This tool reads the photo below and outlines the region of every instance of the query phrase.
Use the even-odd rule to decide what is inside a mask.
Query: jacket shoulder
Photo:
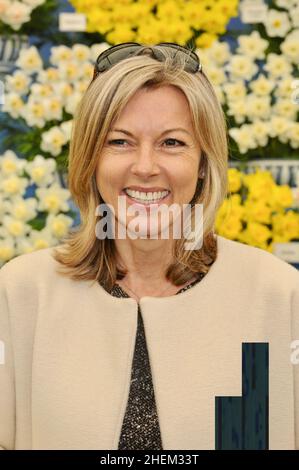
[[[59,263],[53,258],[53,251],[57,246],[53,247],[44,248],[28,253],[22,254],[13,258],[3,265],[0,270],[0,281],[11,282],[17,284],[19,279],[24,283],[28,282],[31,284],[33,279],[42,277],[42,273],[48,273],[55,270],[55,266]]]
[[[241,242],[228,239],[221,236],[218,236],[220,251],[225,254],[229,266],[238,265],[240,270],[244,271],[245,270],[253,275],[255,274],[259,277],[263,276],[266,282],[279,281],[282,283],[287,283],[292,284],[299,289],[299,271],[293,266],[272,253],[260,248],[245,244]]]

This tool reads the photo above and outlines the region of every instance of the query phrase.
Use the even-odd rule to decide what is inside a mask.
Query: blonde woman
[[[69,161],[69,188],[81,215],[81,223],[57,246],[22,255],[8,262],[0,271],[0,338],[3,352],[0,367],[0,446],[4,449],[187,449],[250,448],[290,449],[299,448],[299,368],[296,364],[296,342],[299,338],[299,274],[296,269],[266,251],[218,236],[214,231],[215,216],[227,192],[227,131],[221,106],[195,52],[171,43],[149,46],[127,43],[108,48],[97,60],[94,77],[78,108],[72,134]],[[191,208],[185,220],[169,210],[171,206]],[[160,236],[175,225],[185,229],[178,238],[171,229],[168,237]],[[163,205],[169,218],[151,219]],[[135,209],[140,209],[138,229],[134,226]],[[115,236],[115,227],[125,230],[125,237]],[[203,217],[197,218],[197,207],[203,207]],[[192,236],[199,244],[187,246]]]

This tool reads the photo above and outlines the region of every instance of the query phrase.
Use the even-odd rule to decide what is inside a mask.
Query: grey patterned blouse
[[[138,322],[134,354],[132,366],[130,390],[118,447],[119,450],[163,450],[159,422],[156,407],[149,357],[146,342],[144,327],[139,304],[138,305]],[[119,297],[130,297],[116,282],[109,293],[114,296]],[[179,290],[176,295],[190,288],[198,282],[204,277],[204,273],[199,273],[198,279]]]

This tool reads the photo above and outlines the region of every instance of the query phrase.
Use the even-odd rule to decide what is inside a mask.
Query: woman
[[[0,367],[0,446],[5,449],[138,449],[299,448],[299,375],[291,348],[299,337],[299,274],[296,269],[266,251],[226,239],[214,233],[214,220],[227,191],[227,142],[225,121],[221,107],[195,53],[174,44],[164,44],[148,47],[130,43],[112,47],[98,57],[93,79],[78,108],[72,135],[69,160],[69,188],[81,214],[81,223],[59,246],[22,255],[8,262],[0,271],[0,338],[5,346],[5,359]],[[197,207],[203,207],[203,217],[197,218]],[[170,210],[172,206],[183,209],[176,213]],[[155,218],[164,207],[165,215]],[[175,229],[183,230],[177,238]],[[126,236],[118,236],[124,228]]]

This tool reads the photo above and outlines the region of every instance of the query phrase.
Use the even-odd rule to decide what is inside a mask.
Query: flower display
[[[0,0],[0,20],[4,23],[10,25],[13,30],[19,30],[23,23],[29,22],[32,10],[46,1],[44,0],[25,0],[21,1],[17,0]]]
[[[41,155],[36,155],[31,162],[20,158],[9,149],[0,158],[0,267],[15,256],[58,244],[61,239],[66,235],[73,222],[74,213],[69,206],[70,193],[68,189],[62,188],[57,179],[55,159],[46,159]]]
[[[299,28],[293,30],[286,36],[281,44],[281,53],[268,53],[270,43],[256,31],[238,37],[235,51],[231,50],[226,42],[216,40],[208,49],[196,50],[220,100],[228,120],[229,133],[232,153],[241,160],[246,160],[257,157],[297,157],[299,145],[299,83],[296,91],[296,80],[298,76],[299,39]]]
[[[226,27],[231,17],[237,16],[239,0],[202,0],[198,3],[191,0],[101,0],[70,0],[76,11],[86,14],[87,20],[87,32],[99,32],[109,44],[132,41],[144,43],[173,42],[184,45],[192,38],[197,47],[208,47],[218,36],[226,31]]]
[[[287,185],[277,185],[270,172],[257,169],[254,173],[246,174],[235,168],[229,168],[228,173],[228,194],[217,214],[215,228],[219,235],[273,252],[274,243],[281,242],[299,241],[299,204],[297,205],[291,188]]]
[[[32,46],[21,52],[16,64],[17,68],[11,76],[7,75],[5,79],[5,97],[2,109],[3,126],[11,132],[5,140],[7,147],[21,153],[23,157],[32,158],[32,155],[43,154],[45,158],[55,157],[58,170],[65,170],[65,164],[67,157],[73,116],[77,106],[93,75],[93,64],[99,53],[110,46],[106,43],[94,45],[90,48],[82,44],[76,44],[71,47],[61,46],[52,47],[48,66],[45,65],[36,47]]]
[[[57,7],[57,0],[0,0],[0,33],[3,34],[19,33],[32,34],[35,32],[43,32],[43,28],[50,26],[52,20],[51,15]]]

